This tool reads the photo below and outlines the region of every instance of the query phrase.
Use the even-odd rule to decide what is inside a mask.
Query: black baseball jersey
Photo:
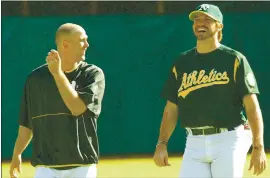
[[[101,105],[105,88],[105,79],[103,71],[97,66],[88,64],[85,62],[81,62],[76,70],[65,74],[68,79],[81,98],[87,106],[87,110],[79,116],[73,116],[62,99],[53,77],[49,71],[48,66],[44,65],[34,70],[28,77],[25,85],[23,98],[21,104],[19,124],[33,130],[33,136],[32,141],[33,149],[31,164],[34,166],[44,165],[49,167],[58,168],[67,168],[90,164],[97,164],[99,156],[99,148],[97,132],[97,118],[99,117],[101,110]]]
[[[259,94],[257,83],[251,68],[245,56],[239,52],[223,45],[222,44],[219,48],[209,53],[203,54],[197,53],[195,48],[181,54],[178,60],[175,61],[169,73],[169,76],[164,86],[162,93],[162,97],[178,105],[179,110],[180,124],[183,127],[194,127],[211,126],[223,128],[231,128],[246,122],[247,120],[243,114],[243,97],[248,94],[252,93]]]

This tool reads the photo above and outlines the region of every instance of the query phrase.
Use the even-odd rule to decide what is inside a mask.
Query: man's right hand
[[[18,178],[18,173],[21,173],[21,164],[22,162],[21,155],[16,155],[18,156],[13,156],[12,161],[10,167],[10,178]]]
[[[158,144],[156,148],[155,153],[153,158],[156,165],[160,167],[169,166],[171,166],[168,161],[168,157],[167,146],[164,144]]]

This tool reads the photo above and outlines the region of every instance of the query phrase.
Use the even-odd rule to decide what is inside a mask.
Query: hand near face
[[[46,61],[48,65],[49,71],[50,71],[52,75],[57,75],[62,71],[61,66],[61,59],[58,52],[57,51],[52,49],[48,54],[46,58]]]

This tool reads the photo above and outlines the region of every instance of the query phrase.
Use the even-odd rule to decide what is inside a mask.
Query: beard
[[[205,40],[211,38],[213,38],[215,36],[215,32],[214,32],[206,31],[208,32],[199,33],[195,33],[196,38],[198,39],[196,40]]]
[[[210,38],[214,38],[215,34],[219,31],[216,29],[212,29],[205,26],[200,26],[200,27],[193,29],[193,32],[197,39],[198,40],[205,40]],[[204,32],[200,32],[196,31],[200,28],[204,28],[205,30]]]

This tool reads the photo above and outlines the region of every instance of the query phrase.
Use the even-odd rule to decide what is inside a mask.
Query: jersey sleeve
[[[101,105],[103,98],[105,87],[105,78],[104,74],[102,70],[98,68],[94,68],[96,69],[86,69],[84,85],[80,88],[77,89],[77,91],[80,97],[84,102],[86,105],[88,110],[92,112],[96,115],[99,115],[101,111]]]
[[[28,106],[29,106],[28,101],[28,87],[26,82],[23,92],[23,94],[21,100],[20,106],[19,117],[19,125],[26,127],[30,129],[32,129],[31,121],[29,117],[29,113]]]
[[[177,100],[178,96],[177,98],[177,75],[176,68],[174,65],[169,72],[169,74],[167,79],[164,85],[161,93],[161,97],[172,102],[176,104],[178,103]]]
[[[244,96],[248,94],[259,94],[259,91],[256,79],[254,74],[252,70],[250,65],[245,57],[241,57],[240,60],[239,59],[235,59],[239,61],[238,67],[236,74],[236,84],[238,92],[241,98],[243,99]]]

